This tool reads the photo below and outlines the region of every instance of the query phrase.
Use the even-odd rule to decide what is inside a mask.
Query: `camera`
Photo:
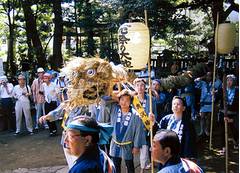
[[[44,94],[43,91],[39,91],[39,94],[43,95]]]

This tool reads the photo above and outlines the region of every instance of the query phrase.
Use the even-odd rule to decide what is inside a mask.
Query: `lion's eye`
[[[94,76],[96,72],[94,69],[88,69],[87,71],[87,75],[90,77]]]
[[[73,71],[72,74],[73,77],[77,77],[78,76],[77,72]]]

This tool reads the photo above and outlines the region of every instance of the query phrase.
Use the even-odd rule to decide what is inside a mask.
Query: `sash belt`
[[[131,144],[132,142],[133,141],[120,142],[119,142],[112,138],[113,142],[117,144],[118,145],[122,146]]]

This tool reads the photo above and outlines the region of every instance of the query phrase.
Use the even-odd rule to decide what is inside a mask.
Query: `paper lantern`
[[[120,26],[119,30],[118,31],[118,40],[119,52],[120,60],[123,66],[129,69],[141,69],[146,68],[146,65],[148,61],[149,56],[150,42],[149,30],[147,26],[145,24],[138,22],[134,23],[126,23]]]
[[[219,24],[218,29],[218,34],[216,38],[217,38],[218,42],[218,53],[223,54],[227,54],[231,52],[234,49],[235,45],[236,35],[235,26],[233,24],[229,23],[221,23],[223,24]],[[215,43],[216,45],[216,41],[215,39]]]

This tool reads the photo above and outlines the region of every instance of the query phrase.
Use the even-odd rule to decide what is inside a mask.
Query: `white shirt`
[[[11,98],[12,96],[13,88],[14,88],[12,83],[7,83],[7,87],[9,92],[9,95],[6,89],[7,88],[2,85],[0,87],[0,97],[3,98]]]
[[[57,97],[56,86],[53,82],[50,82],[48,86],[46,83],[43,83],[44,92],[45,100],[46,102],[50,103],[52,101],[57,101]]]
[[[31,90],[29,86],[26,86],[28,87],[28,91],[26,87],[25,85],[22,89],[20,86],[21,85],[16,85],[13,90],[13,97],[17,99],[17,101],[28,102],[30,102],[29,98],[28,97],[28,96],[22,94],[30,93],[31,95]]]

